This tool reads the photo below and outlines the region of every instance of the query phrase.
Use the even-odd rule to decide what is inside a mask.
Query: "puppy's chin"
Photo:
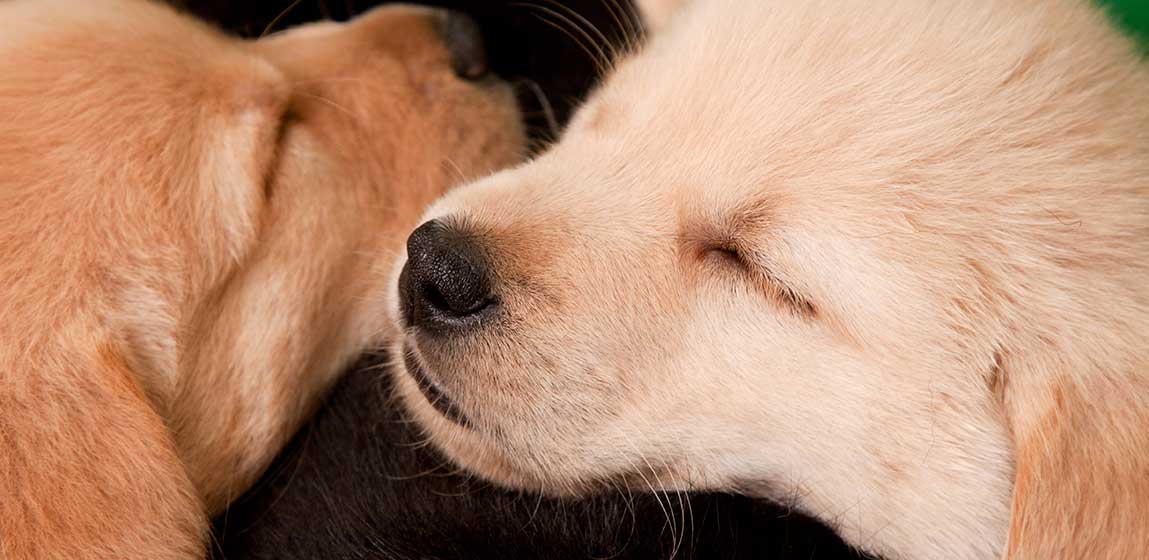
[[[395,394],[410,417],[420,428],[428,440],[451,462],[467,471],[504,487],[536,492],[557,497],[577,497],[616,491],[622,487],[640,491],[673,491],[702,489],[698,485],[705,477],[688,473],[677,465],[639,461],[640,466],[628,471],[601,472],[592,465],[577,466],[578,461],[568,461],[565,468],[535,466],[529,457],[507,451],[492,440],[493,436],[467,422],[461,422],[432,403],[425,389],[420,386],[420,373],[410,371],[403,357],[408,348],[402,343],[396,343],[392,349]],[[539,448],[538,453],[547,453]]]
[[[572,493],[558,491],[538,478],[515,466],[496,447],[485,441],[485,436],[471,427],[447,417],[429,401],[414,372],[409,371],[403,359],[405,349],[403,343],[396,343],[392,349],[394,365],[390,369],[395,378],[394,384],[396,395],[411,417],[440,452],[457,465],[493,482],[510,488],[523,489],[553,494],[568,494]]]

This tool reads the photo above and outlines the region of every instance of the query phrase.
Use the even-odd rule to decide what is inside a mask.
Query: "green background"
[[[1141,41],[1143,51],[1149,52],[1149,0],[1100,0],[1101,5],[1105,6],[1114,18],[1137,38]]]

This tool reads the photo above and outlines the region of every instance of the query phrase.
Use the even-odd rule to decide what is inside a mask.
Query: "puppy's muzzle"
[[[408,259],[400,275],[399,284],[401,310],[407,327],[417,329],[425,334],[442,336],[461,335],[479,328],[498,311],[499,303],[492,291],[488,262],[477,243],[469,236],[437,220],[432,220],[417,228],[407,240]]]

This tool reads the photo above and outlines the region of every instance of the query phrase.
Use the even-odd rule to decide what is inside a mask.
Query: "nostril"
[[[461,317],[475,313],[491,303],[491,299],[473,278],[451,278],[432,278],[430,282],[425,283],[421,286],[422,292],[421,296],[430,307],[449,315]]]
[[[442,32],[446,44],[450,52],[452,68],[458,77],[468,80],[478,80],[486,76],[489,70],[486,51],[480,27],[473,18],[460,12],[448,11],[443,24]]]
[[[485,257],[470,238],[455,231],[434,219],[417,228],[408,239],[408,260],[400,276],[400,286],[404,316],[409,325],[432,330],[441,330],[447,327],[459,327],[472,324],[496,303],[491,291]]]
[[[434,284],[426,284],[420,287],[421,291],[421,297],[432,307],[441,310],[448,310],[450,306],[446,299]]]

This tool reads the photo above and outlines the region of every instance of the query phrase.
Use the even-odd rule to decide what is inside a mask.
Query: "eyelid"
[[[723,244],[714,244],[705,248],[706,256],[714,258],[719,258],[725,263],[745,268],[747,264],[736,247]]]
[[[751,282],[758,291],[780,305],[807,319],[816,319],[818,315],[817,309],[810,301],[788,283],[776,275],[770,266],[759,259],[753,258],[753,254],[741,250],[735,243],[712,243],[705,249],[706,257],[718,259],[727,266],[737,269],[734,273],[743,275],[745,280]]]
[[[287,135],[291,127],[299,121],[299,116],[289,104],[280,114],[274,122],[275,130],[269,141],[270,145],[265,148],[270,150],[264,165],[263,187],[266,198],[270,198],[281,158],[283,157],[284,145]]]
[[[292,105],[288,105],[280,113],[276,122],[276,129],[274,139],[274,144],[278,152],[279,147],[283,144],[290,127],[299,122],[300,118],[299,114]]]

